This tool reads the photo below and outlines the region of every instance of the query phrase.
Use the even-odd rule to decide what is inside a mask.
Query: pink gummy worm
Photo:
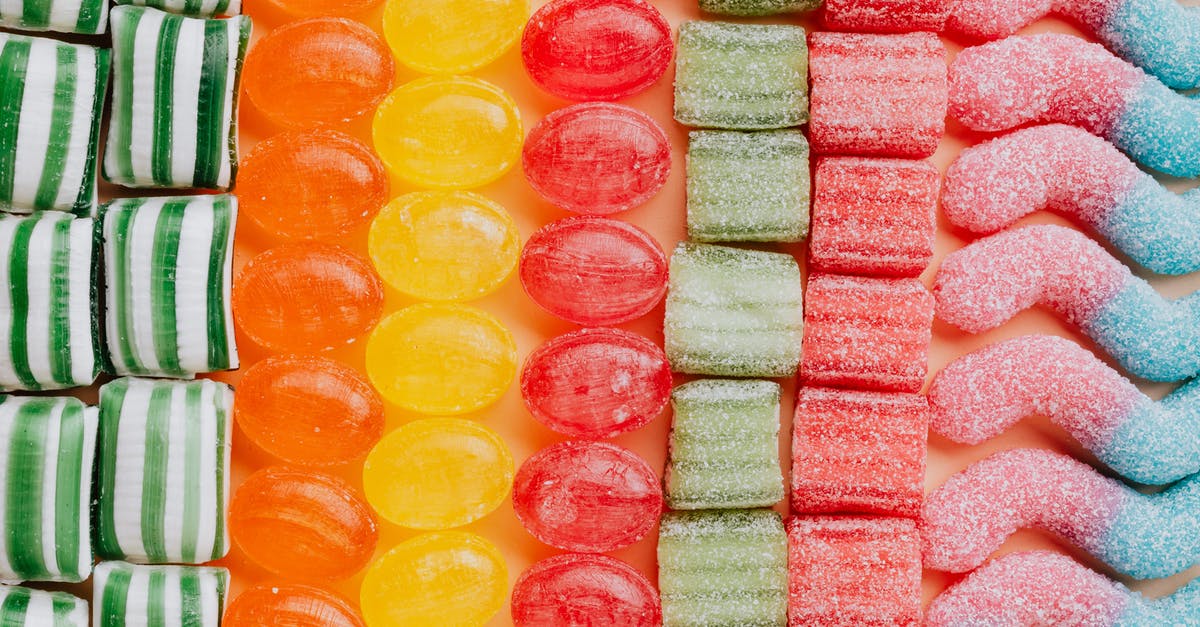
[[[991,40],[1006,37],[1046,15],[1052,13],[1071,18],[1095,31],[1104,25],[1122,0],[955,0],[947,24],[947,29],[977,38]]]
[[[966,572],[982,564],[1008,537],[1021,528],[1040,528],[1056,533],[1094,554],[1102,550],[1105,534],[1122,506],[1125,496],[1121,484],[1098,473],[1090,467],[1068,456],[1041,449],[1019,449],[1000,452],[978,462],[952,477],[925,499],[923,536],[925,567],[943,571]]]

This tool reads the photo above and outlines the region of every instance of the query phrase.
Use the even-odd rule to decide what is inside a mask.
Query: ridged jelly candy
[[[376,217],[371,228],[368,246],[373,263],[385,282],[401,292],[422,300],[457,301],[479,298],[497,289],[515,270],[520,249],[519,234],[511,216],[503,207],[487,198],[470,192],[447,191],[412,193],[393,200]]]
[[[670,26],[658,9],[645,0],[553,0],[540,8],[530,19],[522,40],[522,55],[526,69],[533,81],[547,92],[570,100],[585,101],[608,101],[617,100],[645,91],[664,74],[673,56],[674,48]]]
[[[385,418],[383,401],[364,377],[355,370],[325,357],[298,355],[272,357],[257,363],[246,371],[237,386],[237,401],[234,407],[235,420],[243,432],[256,444],[267,452],[289,463],[320,465],[343,463],[363,457],[383,434]]]
[[[662,508],[662,492],[658,476],[645,461],[627,449],[607,443],[578,441],[568,441],[544,449],[524,462],[517,474],[513,489],[513,505],[518,517],[530,534],[547,544],[568,551],[601,553],[628,546],[643,538],[657,521]]]
[[[383,284],[367,261],[343,248],[331,245],[294,244],[271,249],[254,257],[238,274],[233,286],[232,297],[235,321],[243,332],[258,344],[276,351],[307,351],[324,350],[351,342],[368,332],[382,314]]]
[[[822,16],[825,30],[847,32],[904,33],[920,31],[939,33],[944,29],[952,8],[965,3],[952,0],[825,0]]]
[[[326,16],[353,17],[360,15],[380,3],[382,0],[267,0],[267,2],[288,14],[295,17],[302,18]]]
[[[628,210],[644,203],[657,194],[666,182],[671,166],[671,145],[665,131],[648,115],[630,107],[606,103],[584,103],[557,110],[548,115],[530,131],[523,150],[523,171],[528,182],[544,199],[561,208],[584,215],[605,215]]]
[[[820,7],[824,0],[699,0],[699,7],[702,12],[723,15],[730,15],[744,17],[755,17],[788,13],[801,13],[814,10]]]
[[[378,324],[368,341],[366,351],[366,368],[369,378],[385,399],[406,409],[424,413],[443,415],[468,413],[493,404],[507,389],[516,373],[516,346],[510,331],[492,316],[478,309],[455,305],[418,304],[394,313]]]
[[[365,627],[363,620],[356,609],[338,596],[319,588],[300,584],[260,584],[245,590],[228,605],[221,624],[225,627],[280,627],[286,625],[297,627]]]
[[[521,574],[514,586],[511,599],[512,616],[515,627],[557,627],[564,624],[582,627],[659,627],[662,623],[661,605],[657,591],[644,575],[622,561],[602,555],[586,554],[563,554],[539,561]]]
[[[479,519],[496,509],[506,499],[513,482],[514,463],[506,444],[494,431],[475,422],[461,419],[441,418],[414,421],[390,433],[371,452],[363,465],[363,483],[367,499],[381,516],[394,524],[417,529],[435,530],[461,526]]]
[[[418,72],[437,74],[466,73],[484,66],[501,56],[519,37],[528,15],[528,0],[387,0],[383,20],[384,33],[396,57],[401,63]]]

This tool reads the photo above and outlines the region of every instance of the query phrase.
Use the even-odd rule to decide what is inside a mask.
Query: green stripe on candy
[[[40,387],[31,370],[27,338],[29,310],[28,262],[30,250],[30,243],[37,220],[25,219],[20,221],[15,230],[9,258],[9,292],[11,311],[10,343],[9,350],[15,373],[25,388],[34,389]]]
[[[82,33],[98,33],[100,30],[100,24],[101,18],[105,15],[104,6],[107,0],[92,1],[82,0],[76,23],[76,31]]]
[[[166,572],[162,570],[154,570],[149,575],[147,594],[147,624],[151,627],[166,626],[165,600]]]
[[[207,287],[207,307],[208,363],[210,368],[217,370],[228,368],[232,366],[227,337],[228,332],[225,305],[226,257],[229,253],[229,237],[233,226],[234,214],[231,197],[224,196],[214,200],[212,239],[210,248]]]
[[[187,387],[185,401],[188,411],[185,423],[187,439],[186,443],[184,467],[185,484],[183,517],[184,525],[182,539],[182,555],[185,562],[196,562],[199,530],[200,502],[200,487],[201,427],[199,407],[202,401],[202,388],[196,384]]]
[[[187,374],[180,368],[175,284],[173,280],[151,280],[151,301],[154,308],[153,324],[155,350],[160,371],[177,376]],[[155,230],[151,273],[152,277],[174,277],[177,266],[182,224],[188,200],[168,202],[161,208]]]
[[[29,589],[16,587],[6,588],[4,592],[5,596],[0,606],[0,625],[7,627],[12,626],[19,627],[25,625],[32,593]]]
[[[42,535],[43,468],[48,426],[45,416],[57,403],[56,399],[47,398],[27,401],[17,409],[8,444],[8,453],[5,528],[9,562],[14,572],[24,579],[45,579],[51,576],[43,555],[44,539]]]
[[[79,523],[81,516],[80,487],[83,481],[90,481],[91,468],[84,476],[82,465],[85,443],[84,406],[72,403],[65,406],[61,417],[55,495],[55,523],[56,557],[59,571],[66,573],[76,573],[84,570],[79,563],[80,553]]]
[[[72,46],[58,45],[56,52],[57,69],[54,98],[50,113],[51,118],[49,139],[46,146],[42,171],[34,204],[37,209],[48,209],[54,207],[62,181],[63,170],[68,156],[77,93],[78,73],[78,49]]]
[[[10,37],[5,40],[0,55],[0,68],[3,68],[3,74],[0,78],[0,93],[4,93],[4,98],[0,100],[0,202],[12,203],[18,133],[23,102],[25,82],[32,41],[27,39]]]
[[[93,115],[88,144],[89,157],[85,162],[83,177],[84,184],[80,188],[74,206],[75,213],[79,215],[89,215],[94,212],[96,199],[95,172],[100,131],[101,117],[108,88],[111,60],[111,52],[107,49],[95,49],[96,72],[92,111]]]
[[[101,387],[100,404],[100,413],[101,417],[99,429],[100,454],[97,466],[99,470],[98,474],[97,515],[96,552],[105,557],[121,556],[122,552],[116,533],[115,509],[116,455],[121,416],[128,388],[128,380],[119,379]]]
[[[168,561],[165,540],[166,481],[169,465],[170,420],[172,387],[160,384],[155,386],[151,393],[146,419],[142,483],[141,523],[143,544],[151,562]],[[119,454],[119,449],[105,452],[115,457]]]
[[[120,209],[107,216],[104,220],[113,220],[109,241],[104,245],[114,247],[112,267],[109,271],[109,281],[113,287],[115,299],[124,315],[117,316],[118,333],[117,341],[119,349],[113,359],[127,372],[139,372],[144,368],[139,360],[133,342],[136,335],[133,323],[133,303],[131,285],[131,270],[129,262],[131,255],[132,224],[138,208],[145,203],[144,199],[124,201]]]
[[[77,605],[77,601],[65,594],[55,594],[52,599],[52,611],[56,625],[69,625],[70,614],[74,611]]]
[[[158,35],[157,60],[154,77],[154,101],[151,167],[154,181],[157,185],[172,186],[172,147],[174,92],[174,72],[179,33],[183,24],[182,19],[163,19]]]
[[[200,584],[200,573],[193,570],[180,573],[180,602],[181,619],[186,623],[188,617],[202,616],[202,606]]]
[[[223,21],[209,20],[204,25],[203,71],[200,86],[197,120],[197,140],[195,169],[192,183],[196,187],[216,187],[225,142],[224,109],[228,62],[228,29]]]
[[[63,386],[70,386],[74,383],[72,370],[71,337],[71,284],[70,277],[72,249],[70,245],[72,220],[62,219],[55,224],[53,231],[50,304],[49,352],[52,378],[55,382]]]
[[[132,136],[134,89],[134,46],[139,23],[144,13],[143,11],[130,11],[127,20],[113,20],[116,75],[120,80],[114,87],[114,101],[109,142],[116,155],[116,172],[107,172],[107,163],[105,177],[115,181],[127,181],[133,178],[132,155]]]
[[[227,444],[226,440],[227,412],[224,403],[216,403],[216,428],[215,459],[216,474],[215,493],[215,522],[213,549],[211,559],[215,560],[224,557],[227,550],[225,543],[225,472],[224,451]],[[224,392],[223,388],[214,389],[214,395],[220,395]]]
[[[126,568],[114,568],[110,572],[99,597],[93,601],[101,604],[99,625],[107,626],[112,625],[125,625],[127,616],[126,610],[133,571]]]
[[[50,24],[51,10],[54,4],[53,0],[37,1],[31,1],[27,0],[23,2],[21,22],[23,26],[33,28],[44,28]]]

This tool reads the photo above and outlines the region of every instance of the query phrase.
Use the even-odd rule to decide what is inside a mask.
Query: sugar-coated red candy
[[[527,460],[516,474],[512,496],[515,512],[529,533],[544,543],[564,550],[589,553],[602,553],[631,545],[645,536],[657,522],[662,509],[662,493],[659,478],[647,462],[627,449],[607,443],[580,441],[568,441],[544,449]]]
[[[880,276],[915,277],[923,272],[932,259],[939,191],[939,172],[930,162],[920,160],[850,157],[828,157],[820,160],[815,170],[815,190],[813,203],[809,261],[817,272]]]
[[[814,273],[809,279],[805,299],[804,326],[800,378],[805,385],[840,387],[885,391],[918,392],[922,386],[928,369],[928,352],[932,337],[934,298],[918,279],[865,278]]]
[[[887,33],[905,33],[918,31],[941,32],[945,27],[951,11],[952,0],[825,0],[824,23],[827,30],[836,31]]]
[[[560,220],[544,226],[531,236],[522,252],[519,271],[522,284],[530,298],[551,313],[567,321],[582,325],[601,326],[615,325],[641,317],[657,305],[667,289],[667,259],[659,244],[645,231],[626,222],[598,217],[582,216]]]
[[[792,465],[792,510],[798,513],[844,513],[919,516],[923,499],[923,482],[926,462],[929,407],[925,395],[804,387],[798,390],[793,428]]]
[[[558,627],[564,625],[579,627],[656,627],[662,624],[662,609],[658,593],[644,575],[624,562],[607,556],[575,553],[555,556],[536,563],[523,573],[514,585],[511,602],[512,618],[516,627]]]
[[[665,131],[648,115],[630,107],[615,104],[594,102],[575,105],[558,110],[547,116],[531,130],[524,146],[523,167],[527,181],[544,199],[559,207],[583,215],[604,215],[627,210],[646,202],[658,192],[665,183],[671,167],[671,146]]]
[[[576,331],[552,339],[530,354],[525,363],[521,377],[521,391],[526,406],[535,418],[550,429],[568,436],[587,439],[604,439],[641,428],[660,414],[668,403],[672,382],[670,368],[662,348],[640,335],[613,328],[590,328]]]
[[[553,0],[534,13],[528,23],[522,41],[522,56],[526,70],[534,82],[551,94],[576,101],[615,100],[645,91],[664,74],[674,54],[674,43],[669,23],[655,7],[644,0]]]
[[[902,35],[885,35],[815,32],[809,35],[811,98],[809,127],[811,147],[815,154],[846,154],[922,158],[933,155],[944,132],[948,98],[946,50],[939,38],[931,33],[914,33]]]
[[[916,523],[911,519],[882,517],[794,517],[788,520],[789,627],[827,627],[872,625],[913,626],[920,624],[921,581],[922,569],[919,534]]]

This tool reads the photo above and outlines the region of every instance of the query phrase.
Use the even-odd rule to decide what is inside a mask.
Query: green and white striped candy
[[[0,585],[0,625],[7,627],[88,627],[89,612],[87,602],[70,594],[63,592],[49,592],[16,586]]]
[[[102,231],[106,281],[107,366],[114,374],[181,377],[199,373],[237,368],[238,362],[230,305],[232,249],[237,210],[236,197],[229,195],[206,195],[202,196],[118,199],[102,207]]]
[[[237,162],[236,99],[241,67],[251,29],[250,19],[241,16],[220,20],[190,18],[143,7],[119,6],[112,9],[111,24],[113,39],[114,94],[103,171],[106,180],[129,187],[228,189],[232,186]]]
[[[93,627],[157,627],[161,626],[196,627],[219,627],[224,609],[230,573],[225,568],[184,566],[150,566],[111,561],[96,565],[93,587]]]
[[[123,559],[140,563],[203,563],[225,556],[229,546],[226,519],[228,499],[232,391],[227,385],[209,380],[177,381],[122,378],[100,387],[99,461],[97,465],[96,552],[104,559]]]
[[[0,25],[16,29],[38,31],[53,31],[86,34],[102,34],[106,31],[108,12],[108,0],[0,0]]]
[[[238,15],[241,10],[241,0],[116,0],[116,4],[151,7],[174,13],[197,17],[209,17],[221,15]]]
[[[98,374],[101,361],[96,326],[93,221],[58,212],[47,212],[30,217],[0,216],[0,390],[44,390],[90,385]]]
[[[96,185],[95,166],[101,113],[109,76],[109,51],[88,46],[68,44],[44,38],[0,33],[0,210],[27,214],[33,210],[64,210],[87,216],[94,214],[96,207]],[[0,21],[3,21],[4,0],[0,0]]]
[[[24,580],[81,582],[91,573],[93,557],[90,532],[91,477],[97,432],[97,410],[71,397],[9,397],[0,397],[0,561],[0,580],[15,582]]]

